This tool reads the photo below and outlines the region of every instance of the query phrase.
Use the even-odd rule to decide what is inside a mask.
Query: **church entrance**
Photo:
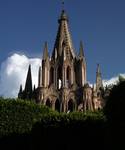
[[[68,110],[69,112],[73,112],[74,108],[74,104],[72,99],[70,99],[68,103]]]
[[[58,98],[55,103],[55,109],[56,111],[60,112],[60,103]]]
[[[50,99],[47,99],[46,104],[46,106],[51,107]]]

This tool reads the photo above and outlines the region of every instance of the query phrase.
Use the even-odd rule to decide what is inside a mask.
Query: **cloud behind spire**
[[[29,64],[31,64],[32,68],[33,84],[35,84],[37,87],[38,81],[38,69],[40,65],[41,61],[40,59],[36,58],[29,58],[24,55],[16,54],[16,53],[6,59],[1,65],[0,72],[0,96],[7,97],[17,97],[17,96],[19,89],[20,84],[22,84],[24,89],[24,87],[26,78],[26,76]]]

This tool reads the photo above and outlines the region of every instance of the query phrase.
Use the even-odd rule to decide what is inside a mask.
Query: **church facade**
[[[60,17],[58,21],[59,24],[56,38],[52,54],[53,55],[49,56],[48,47],[47,41],[45,44],[43,52],[43,56],[41,66],[39,67],[38,84],[38,88],[32,87],[32,83],[31,66],[29,66],[26,82],[24,90],[23,91],[22,86],[20,86],[20,90],[18,96],[18,98],[24,99],[31,100],[35,101],[36,103],[46,105],[50,107],[54,110],[56,110],[60,112],[83,111],[90,110],[92,111],[103,108],[103,87],[100,68],[99,64],[97,65],[96,78],[96,82],[94,86],[92,87],[88,84],[87,80],[86,69],[86,61],[84,53],[84,48],[82,42],[80,42],[80,45],[79,54],[76,54],[75,50],[72,43],[71,34],[69,30],[68,23],[69,21],[65,11],[63,10]]]

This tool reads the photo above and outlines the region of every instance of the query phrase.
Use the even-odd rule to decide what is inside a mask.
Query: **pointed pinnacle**
[[[32,91],[32,80],[31,69],[31,65],[29,65],[27,76],[26,81],[25,87],[25,91],[30,92],[28,91]]]
[[[27,78],[31,77],[31,64],[29,64],[27,75]]]
[[[31,64],[29,64],[28,72],[32,73],[31,72]]]
[[[57,49],[55,47],[55,60],[57,57]]]
[[[35,85],[34,83],[34,85],[34,92],[36,88]]]
[[[100,66],[100,64],[97,64],[97,73],[101,73]]]
[[[19,93],[22,93],[22,85],[21,83]]]
[[[84,49],[82,41],[80,41],[80,46],[79,55],[80,57],[84,57]]]
[[[48,50],[48,46],[47,42],[45,42],[43,54],[43,59],[45,60],[49,57]]]

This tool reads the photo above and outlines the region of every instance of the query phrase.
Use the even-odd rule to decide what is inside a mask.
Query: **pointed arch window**
[[[62,86],[62,68],[63,67],[59,66],[57,72],[57,82],[58,86],[57,84],[59,90]]]
[[[52,66],[50,69],[50,85],[54,83],[54,68]]]
[[[51,107],[51,104],[50,99],[47,99],[46,102],[46,106]]]
[[[66,70],[66,75],[67,87],[70,87],[71,83],[71,68],[68,66]]]

